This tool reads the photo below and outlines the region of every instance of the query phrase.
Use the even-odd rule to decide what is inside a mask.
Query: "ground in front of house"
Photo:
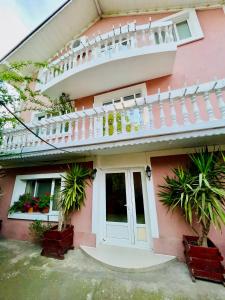
[[[204,300],[225,300],[225,289],[222,285],[198,280],[195,284],[191,281],[185,264],[175,261],[166,264],[145,272],[121,272],[112,270],[88,257],[80,250],[69,251],[64,261],[57,260],[40,256],[40,248],[28,242],[6,240],[0,239],[0,300],[9,300],[13,299],[22,300],[40,300],[44,299],[65,300],[79,299],[91,300],[130,299],[145,300],[149,299],[156,300],[185,300],[189,299]]]

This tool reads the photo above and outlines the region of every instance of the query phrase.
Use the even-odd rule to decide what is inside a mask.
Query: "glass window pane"
[[[60,196],[61,184],[61,179],[55,179],[55,186],[54,190],[53,203],[52,210],[58,210],[58,201]]]
[[[135,198],[136,214],[136,220],[137,224],[145,224],[144,206],[143,195],[142,187],[141,172],[135,172],[133,173],[134,189]]]
[[[30,194],[30,195],[34,196],[35,184],[36,181],[34,180],[28,180],[26,183],[26,187],[25,192],[26,194]]]
[[[191,34],[188,23],[187,21],[184,21],[176,24],[178,35],[180,40],[186,39],[191,37]]]
[[[110,174],[106,174],[106,219],[107,221],[116,222],[127,222],[127,217],[126,196],[126,190],[125,177],[125,173],[112,173]]]
[[[44,193],[51,193],[51,191],[52,179],[40,179],[42,180],[37,180],[37,186],[36,197],[40,197],[44,195],[46,194]]]

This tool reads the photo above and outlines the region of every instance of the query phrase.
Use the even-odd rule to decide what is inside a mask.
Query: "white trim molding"
[[[16,178],[13,193],[11,201],[10,208],[17,200],[18,202],[18,197],[23,194],[24,194],[26,187],[26,181],[28,180],[49,179],[61,179],[63,174],[65,173],[45,173],[43,174],[37,174],[17,175]],[[37,212],[29,213],[18,212],[10,214],[8,214],[8,219],[13,219],[32,220],[53,221],[58,221],[58,215],[59,215],[58,211],[52,211],[50,209],[50,212],[45,214]]]

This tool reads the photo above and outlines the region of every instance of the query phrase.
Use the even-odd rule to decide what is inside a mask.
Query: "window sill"
[[[18,212],[16,213],[15,213],[8,215],[8,219],[12,219],[29,220],[34,220],[58,222],[58,212],[44,214],[42,213],[23,213]]]

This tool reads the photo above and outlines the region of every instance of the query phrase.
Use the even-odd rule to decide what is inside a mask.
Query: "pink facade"
[[[58,165],[56,166],[44,166],[28,168],[12,169],[8,170],[6,175],[1,181],[1,185],[3,188],[4,195],[3,196],[0,203],[0,219],[3,220],[2,235],[7,238],[14,239],[24,240],[28,240],[32,237],[29,236],[29,225],[33,221],[8,219],[8,210],[10,206],[16,175],[22,175],[31,174],[64,172],[68,165]],[[86,194],[87,198],[85,203],[85,207],[79,212],[73,214],[71,218],[71,224],[73,224],[75,229],[74,242],[75,248],[81,244],[85,245],[94,246],[95,244],[95,235],[91,232],[92,216],[92,187],[90,184],[87,188]],[[92,168],[92,162],[88,163],[83,163],[88,167]]]
[[[213,80],[215,76],[220,79],[225,77],[225,62],[224,58],[225,48],[225,13],[222,9],[201,10],[196,13],[204,35],[201,39],[182,45],[178,46],[172,74],[167,76],[146,81],[147,96],[157,93],[158,89],[162,91],[167,91],[169,86],[172,89],[184,88],[184,84],[191,85],[197,82],[202,83]],[[183,259],[183,253],[182,236],[185,234],[193,234],[189,226],[185,223],[184,219],[179,212],[167,213],[167,209],[162,204],[157,194],[159,189],[159,185],[163,183],[163,177],[171,173],[171,169],[180,165],[184,165],[187,161],[186,149],[183,149],[183,155],[170,155],[163,154],[156,157],[150,155],[147,150],[141,154],[146,155],[151,164],[153,176],[154,190],[159,231],[159,238],[153,238],[153,250],[157,253],[176,255],[179,259]],[[8,169],[6,178],[1,179],[0,185],[3,187],[4,194],[3,198],[0,202],[0,217],[3,221],[2,235],[7,238],[24,240],[29,239],[28,232],[28,228],[30,221],[8,219],[7,211],[10,205],[16,175],[58,172],[65,169],[65,166],[54,166],[43,167],[40,162],[40,167],[26,167],[19,169]],[[85,207],[78,213],[73,214],[72,219],[75,229],[75,239],[74,244],[77,248],[80,245],[96,246],[96,236],[93,232],[92,227],[92,221],[93,211],[92,207],[93,199],[93,186],[89,186],[87,190],[87,199]],[[112,26],[118,27],[120,24],[125,25],[129,22],[136,21],[138,25],[148,23],[150,15],[153,21],[169,16],[170,14],[146,14],[121,17],[113,17],[102,19],[96,23],[83,34],[91,38],[94,34],[105,33],[112,30]],[[223,234],[211,228],[210,237],[220,249],[225,257],[225,233],[223,228]],[[90,95],[79,99],[75,99],[74,104],[77,110],[92,108],[94,101],[94,95]],[[203,119],[208,120],[207,111],[204,105],[204,100],[202,97],[197,97],[197,102],[200,109],[200,114]],[[160,127],[160,106],[157,104],[153,106],[153,113],[155,116],[155,127]],[[165,120],[168,126],[172,125],[169,102],[165,100],[164,109],[166,115]],[[211,97],[211,101],[216,118],[220,118],[221,116],[215,97]],[[176,103],[175,108],[178,122],[183,122],[180,103]],[[191,121],[194,121],[194,112],[191,107],[191,99],[187,99],[187,108]],[[25,121],[30,121],[32,113],[28,112],[23,114]],[[82,123],[79,123],[79,134],[81,137]],[[110,92],[102,86],[102,93]],[[119,90],[125,86],[118,86]],[[91,157],[92,153],[85,155]],[[137,81],[136,84],[144,83]],[[170,145],[172,150],[173,144]],[[87,123],[89,127],[91,123]],[[129,156],[129,149],[127,153]]]

